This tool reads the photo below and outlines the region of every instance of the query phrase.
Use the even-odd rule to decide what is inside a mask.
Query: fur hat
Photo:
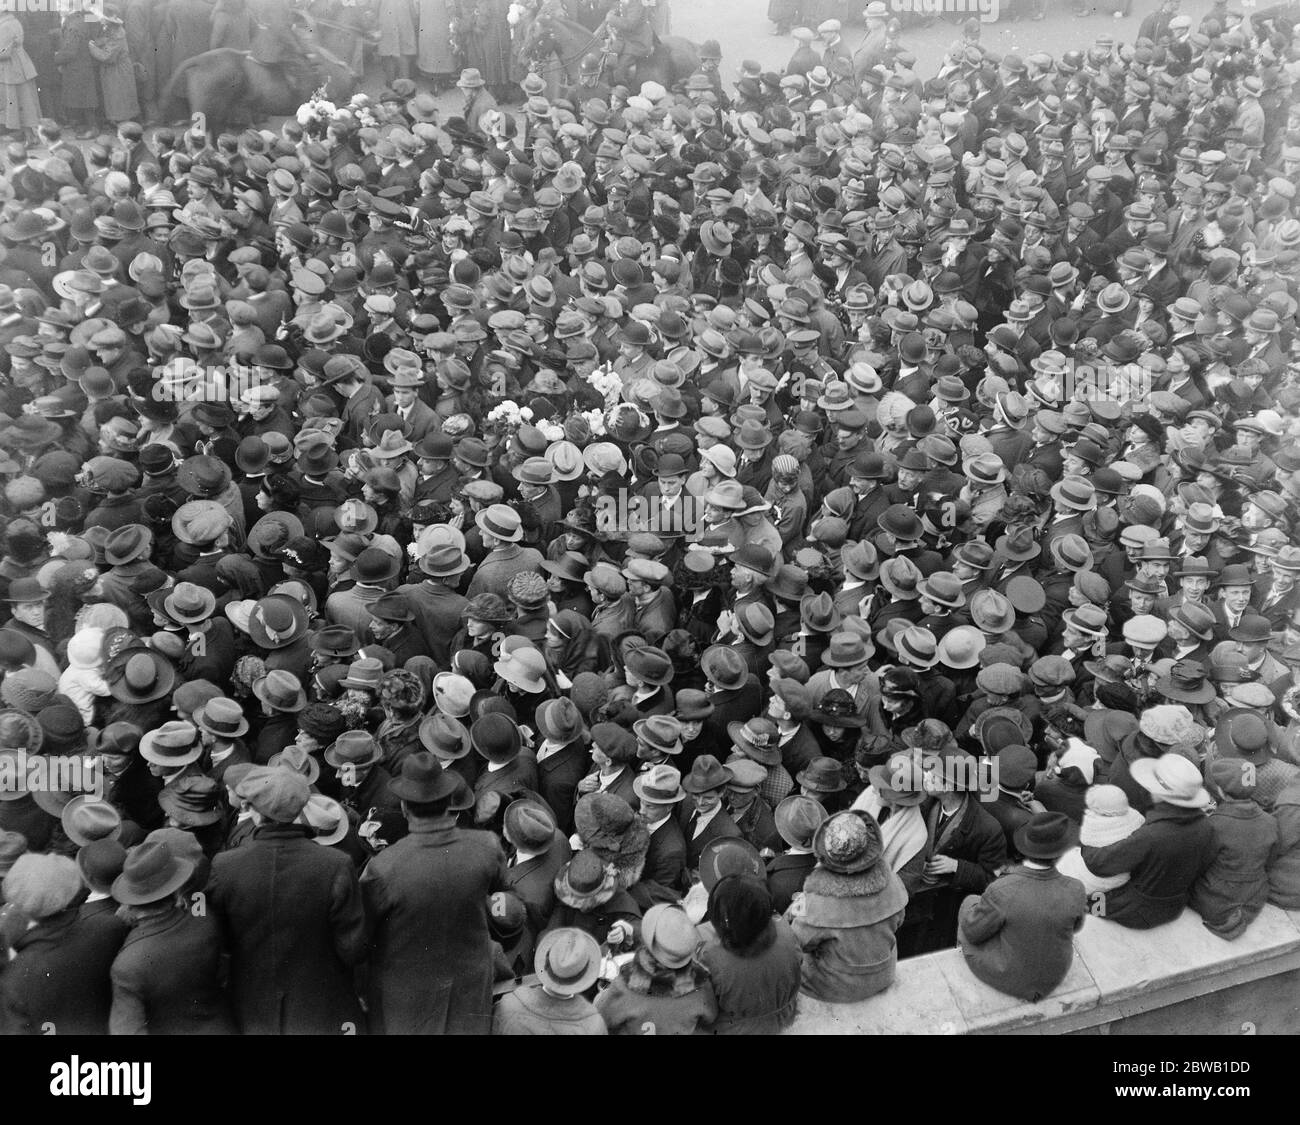
[[[575,828],[585,847],[589,848],[607,864],[614,866],[619,889],[627,889],[639,880],[649,845],[649,833],[644,821],[623,798],[607,793],[593,793],[582,797],[575,809]]]

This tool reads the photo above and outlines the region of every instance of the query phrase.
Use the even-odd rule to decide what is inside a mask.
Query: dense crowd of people
[[[0,438],[3,515],[0,592],[0,1026],[11,1033],[771,1033],[791,1026],[802,1000],[864,1002],[891,986],[898,959],[956,947],[981,981],[1033,1003],[1062,982],[1080,925],[1155,928],[1191,911],[1229,947],[1269,903],[1300,908],[1300,383],[1296,359],[1300,45],[1280,15],[1246,21],[1220,7],[1196,26],[1167,0],[1150,37],[1063,54],[996,55],[971,26],[926,79],[873,2],[868,55],[849,53],[834,22],[805,31],[784,75],[745,60],[729,82],[714,50],[679,89],[608,87],[597,64],[553,101],[528,77],[520,116],[489,106],[447,119],[413,86],[335,107],[315,101],[276,132],[148,131],[132,120],[82,151],[53,119],[39,122],[39,149],[9,144],[0,189]],[[459,77],[469,105],[484,81],[471,68]]]

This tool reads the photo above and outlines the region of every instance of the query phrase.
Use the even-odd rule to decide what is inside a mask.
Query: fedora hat
[[[697,795],[726,787],[732,779],[732,771],[720,763],[717,758],[709,754],[704,754],[695,760],[690,772],[682,782],[682,788],[686,793]]]
[[[1175,662],[1164,675],[1158,677],[1155,683],[1155,690],[1164,697],[1178,702],[1198,705],[1208,703],[1216,697],[1216,690],[1213,684],[1207,681],[1205,667],[1197,660],[1181,660]]]
[[[471,747],[470,733],[463,724],[457,719],[445,714],[434,712],[425,717],[420,724],[418,733],[421,744],[441,761],[459,760],[467,755]]]
[[[657,754],[672,756],[680,753],[683,749],[681,723],[672,715],[653,715],[632,724],[632,731],[639,743],[648,750],[649,754],[642,754],[639,746],[637,755],[645,759]]]
[[[864,663],[871,658],[874,650],[866,638],[859,633],[847,631],[833,634],[822,658],[823,666],[832,668],[851,667]]]
[[[1041,545],[1035,540],[1033,528],[1023,525],[1013,525],[995,541],[995,549],[1008,560],[1013,562],[1028,561],[1041,555]]]
[[[673,970],[685,968],[693,959],[700,942],[699,932],[684,909],[672,903],[660,903],[649,908],[642,919],[641,932],[642,945],[654,961],[666,969]]]
[[[559,746],[564,746],[581,740],[586,730],[582,715],[577,706],[568,696],[557,699],[549,700],[538,706],[535,717],[538,729],[544,738]]]
[[[965,605],[966,600],[960,580],[949,572],[937,571],[918,583],[917,588],[919,593],[937,604],[951,608],[959,608]]]
[[[223,788],[216,780],[205,775],[185,776],[175,783],[164,787],[158,797],[158,803],[166,814],[181,827],[194,828],[215,824],[222,819]]]
[[[1079,828],[1065,814],[1058,812],[1040,812],[1034,814],[1030,819],[1014,832],[1014,842],[1019,853],[1029,859],[1048,861],[1054,860],[1063,855],[1078,843]]]
[[[349,767],[353,770],[363,769],[376,764],[382,760],[383,752],[371,734],[364,731],[356,730],[343,732],[325,751],[323,756],[326,763],[337,770],[342,770]]]
[[[146,905],[164,900],[181,889],[194,874],[195,865],[194,861],[176,856],[163,842],[146,841],[128,851],[121,875],[113,881],[111,893],[114,900],[126,906]]]
[[[591,934],[577,927],[563,927],[546,932],[540,939],[534,957],[534,970],[549,992],[565,997],[579,995],[591,987],[599,976],[602,960],[600,946]],[[603,866],[601,870],[602,882],[604,873]]]
[[[501,504],[494,504],[475,514],[475,522],[481,531],[505,542],[516,542],[523,538],[522,524],[518,513],[508,506]]]
[[[1203,785],[1199,768],[1178,752],[1168,752],[1157,758],[1140,758],[1130,764],[1130,774],[1135,781],[1160,801],[1180,807],[1199,809],[1211,804],[1211,796]]]
[[[192,713],[192,721],[202,730],[218,738],[230,740],[240,737],[249,730],[249,723],[243,712],[242,708],[236,701],[219,696],[209,700]]]
[[[287,595],[280,594],[268,596],[259,600],[251,612],[248,623],[248,633],[260,648],[274,651],[287,647],[307,635],[309,625],[307,609],[300,601]]]
[[[686,798],[686,793],[682,786],[680,771],[670,765],[662,763],[652,766],[633,780],[633,789],[636,796],[647,803],[658,805],[669,805],[678,803]]]
[[[937,654],[940,662],[953,669],[975,668],[979,663],[980,652],[987,646],[987,642],[981,630],[974,626],[960,625],[951,629],[938,640]]]
[[[915,600],[919,597],[919,586],[922,580],[921,572],[911,560],[900,556],[885,559],[880,565],[879,582],[893,598],[906,601]]]
[[[180,624],[192,624],[203,621],[212,615],[216,605],[216,596],[211,590],[189,582],[181,582],[171,589],[163,599],[162,604],[167,615]]]
[[[451,577],[464,572],[471,565],[468,556],[459,548],[452,543],[436,545],[419,557],[419,566],[420,571],[429,577]]]
[[[204,750],[199,740],[197,728],[190,722],[174,720],[165,723],[160,727],[143,735],[139,745],[140,754],[148,762],[170,769],[178,769],[197,761]]]
[[[519,756],[522,744],[521,732],[517,723],[508,716],[500,712],[488,712],[475,721],[470,730],[471,744],[476,751],[490,763],[499,765],[509,763]]]
[[[871,767],[868,772],[869,782],[886,803],[892,806],[907,807],[919,805],[926,799],[923,772],[918,762],[912,757],[899,755],[892,758],[889,762]]]
[[[84,847],[97,840],[119,840],[122,830],[122,818],[116,808],[107,801],[90,794],[83,793],[74,797],[64,806],[60,816],[63,829],[68,838],[79,847]]]
[[[457,792],[457,774],[445,770],[433,754],[427,751],[417,751],[403,760],[400,776],[389,781],[388,791],[403,801],[415,804],[427,804],[444,800]]]
[[[295,713],[304,709],[307,703],[306,695],[297,676],[283,669],[274,669],[254,681],[253,686],[254,695],[265,704],[278,711],[289,713]]]
[[[705,651],[701,660],[701,668],[708,680],[724,690],[736,690],[744,685],[749,671],[743,657],[730,646],[714,645]]]

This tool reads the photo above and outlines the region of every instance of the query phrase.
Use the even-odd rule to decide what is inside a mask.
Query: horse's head
[[[554,30],[550,15],[540,14],[527,19],[526,24],[521,21],[523,29],[520,47],[520,56],[532,60],[541,59],[554,52]]]

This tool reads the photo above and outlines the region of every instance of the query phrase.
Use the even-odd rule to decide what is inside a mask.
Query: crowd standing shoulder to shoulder
[[[506,18],[459,73],[465,113],[445,118],[405,71],[455,77],[432,25],[381,4],[382,94],[305,102],[277,131],[142,128],[161,78],[131,70],[136,30],[113,11],[58,38],[56,116],[29,121],[36,92],[13,16],[0,17],[9,143],[0,191],[0,1029],[96,1033],[769,1034],[792,1027],[804,1000],[871,1006],[915,955],[952,949],[985,984],[1035,1004],[1066,979],[1080,926],[1149,929],[1190,914],[1231,942],[1270,905],[1300,905],[1300,208],[1300,38],[1278,14],[1214,12],[1196,26],[1168,0],[1131,44],[1103,35],[1083,51],[998,55],[973,23],[928,74],[874,2],[857,52],[834,17],[791,33],[800,44],[783,75],[746,60],[732,82],[712,41],[666,82],[642,70],[682,59],[664,10],[629,0],[611,13],[571,87],[509,73]],[[563,5],[514,12],[516,53],[565,28]],[[117,131],[81,147],[64,134],[103,115]],[[457,7],[447,35],[462,62],[468,21]],[[801,6],[773,2],[771,18],[788,30]],[[225,11],[218,43],[251,31]]]

